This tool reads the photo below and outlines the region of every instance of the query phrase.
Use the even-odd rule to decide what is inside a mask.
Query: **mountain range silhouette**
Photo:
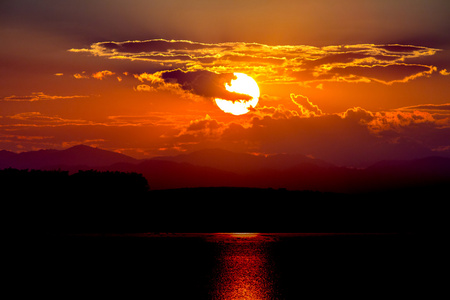
[[[19,153],[15,153],[4,150],[0,151],[0,169],[8,168],[52,170],[66,170],[72,173],[82,170],[133,172],[142,174],[147,180],[152,190],[201,187],[225,187],[284,188],[291,190],[311,190],[324,192],[357,193],[411,189],[429,189],[446,186],[450,181],[450,158],[438,157],[428,157],[414,160],[394,161],[382,161],[363,169],[359,169],[336,166],[327,162],[302,155],[283,154],[264,156],[232,152],[220,149],[208,149],[175,156],[156,157],[144,160],[140,160],[118,153],[83,145],[79,145],[63,150],[43,150]]]
[[[35,232],[267,232],[422,232],[442,228],[443,197],[447,194],[450,183],[450,158],[428,157],[416,160],[394,161],[382,161],[364,169],[335,166],[326,162],[300,155],[259,156],[216,149],[210,149],[174,156],[139,160],[114,152],[80,145],[63,150],[46,150],[18,153],[0,151],[0,186],[15,211],[20,212],[14,220],[16,230],[31,230]]]
[[[84,145],[78,145],[62,150],[53,150],[55,149],[33,151],[18,153],[2,150],[0,152],[0,169],[9,167],[13,168],[42,169],[68,169],[66,168],[72,169],[75,167],[86,168],[90,168],[109,165],[120,162],[132,163],[137,162],[137,160],[128,156],[118,153]]]

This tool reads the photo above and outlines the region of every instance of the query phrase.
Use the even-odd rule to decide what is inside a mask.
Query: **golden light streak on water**
[[[253,300],[272,299],[274,283],[271,262],[269,258],[269,244],[268,240],[256,233],[229,233],[225,234],[217,234],[216,239],[219,249],[219,256],[217,260],[217,266],[214,275],[214,290],[212,293],[213,299],[222,300],[226,300],[249,299]]]

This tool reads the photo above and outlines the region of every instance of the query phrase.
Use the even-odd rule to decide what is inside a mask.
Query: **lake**
[[[36,295],[64,299],[69,297],[131,299],[305,299],[341,298],[348,299],[420,297],[430,295],[426,284],[430,271],[430,259],[423,250],[427,239],[421,234],[389,234],[249,233],[183,233],[173,234],[139,233],[127,234],[44,235],[22,240],[20,256],[25,258],[17,263],[18,274],[25,275],[23,290]]]

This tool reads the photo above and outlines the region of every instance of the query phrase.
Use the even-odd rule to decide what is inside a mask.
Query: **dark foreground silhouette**
[[[193,188],[151,191],[145,178],[138,173],[82,171],[71,175],[64,171],[34,171],[11,169],[0,170],[0,181],[5,203],[12,204],[12,211],[16,217],[11,221],[12,229],[28,232],[65,233],[98,232],[281,232],[423,232],[439,228],[439,212],[446,195],[445,186],[434,186],[429,188],[392,190],[388,192],[352,194],[325,193],[309,191],[290,191],[282,189],[234,188],[227,187],[205,188]]]
[[[303,166],[280,171],[268,168],[265,172],[246,175],[219,171],[178,162],[149,161],[134,165],[121,156],[111,155],[111,160],[126,160],[116,166],[119,172],[78,171],[78,166],[71,167],[70,171],[0,170],[1,200],[7,235],[11,230],[14,238],[4,243],[7,275],[20,293],[45,294],[47,298],[68,298],[72,296],[110,298],[140,298],[144,295],[152,299],[213,299],[234,297],[215,297],[225,284],[244,283],[252,287],[251,274],[271,276],[266,287],[273,288],[273,297],[248,297],[254,299],[300,299],[312,294],[317,298],[335,298],[342,295],[346,299],[377,298],[385,297],[434,299],[435,286],[444,286],[444,278],[434,270],[443,263],[444,235],[428,234],[444,228],[449,183],[448,166],[442,159],[423,160],[414,164],[385,162],[366,170],[337,169],[326,166],[320,168]],[[360,232],[364,234],[308,234],[298,237],[274,236],[276,242],[237,238],[229,240],[182,236],[178,234],[138,234],[140,232]],[[23,164],[27,155],[36,167],[45,162],[82,164],[86,162],[105,164],[104,153],[80,147],[55,155],[46,151],[18,155],[17,162]],[[157,190],[166,187],[228,184],[245,186],[232,188],[219,187]],[[211,160],[227,167],[243,167],[243,162],[251,163],[251,156],[241,160]],[[294,191],[294,188],[327,191],[354,192],[356,186],[359,193],[328,193],[309,191]],[[268,187],[287,187],[293,190],[268,189]],[[365,234],[365,232],[386,232],[390,234]],[[232,279],[231,272],[240,278]],[[99,155],[85,155],[93,151]],[[278,157],[275,165],[281,166]]]

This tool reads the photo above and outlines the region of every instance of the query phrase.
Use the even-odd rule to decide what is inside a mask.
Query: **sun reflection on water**
[[[258,233],[229,233],[227,234],[234,238],[255,238],[261,235]]]
[[[269,257],[269,249],[270,241],[263,236],[256,233],[230,233],[226,234],[218,234],[214,237],[219,249],[216,270],[214,274],[214,284],[213,299],[227,300],[242,299],[250,299],[254,300],[265,299],[271,299],[273,294],[274,281],[271,261]]]

